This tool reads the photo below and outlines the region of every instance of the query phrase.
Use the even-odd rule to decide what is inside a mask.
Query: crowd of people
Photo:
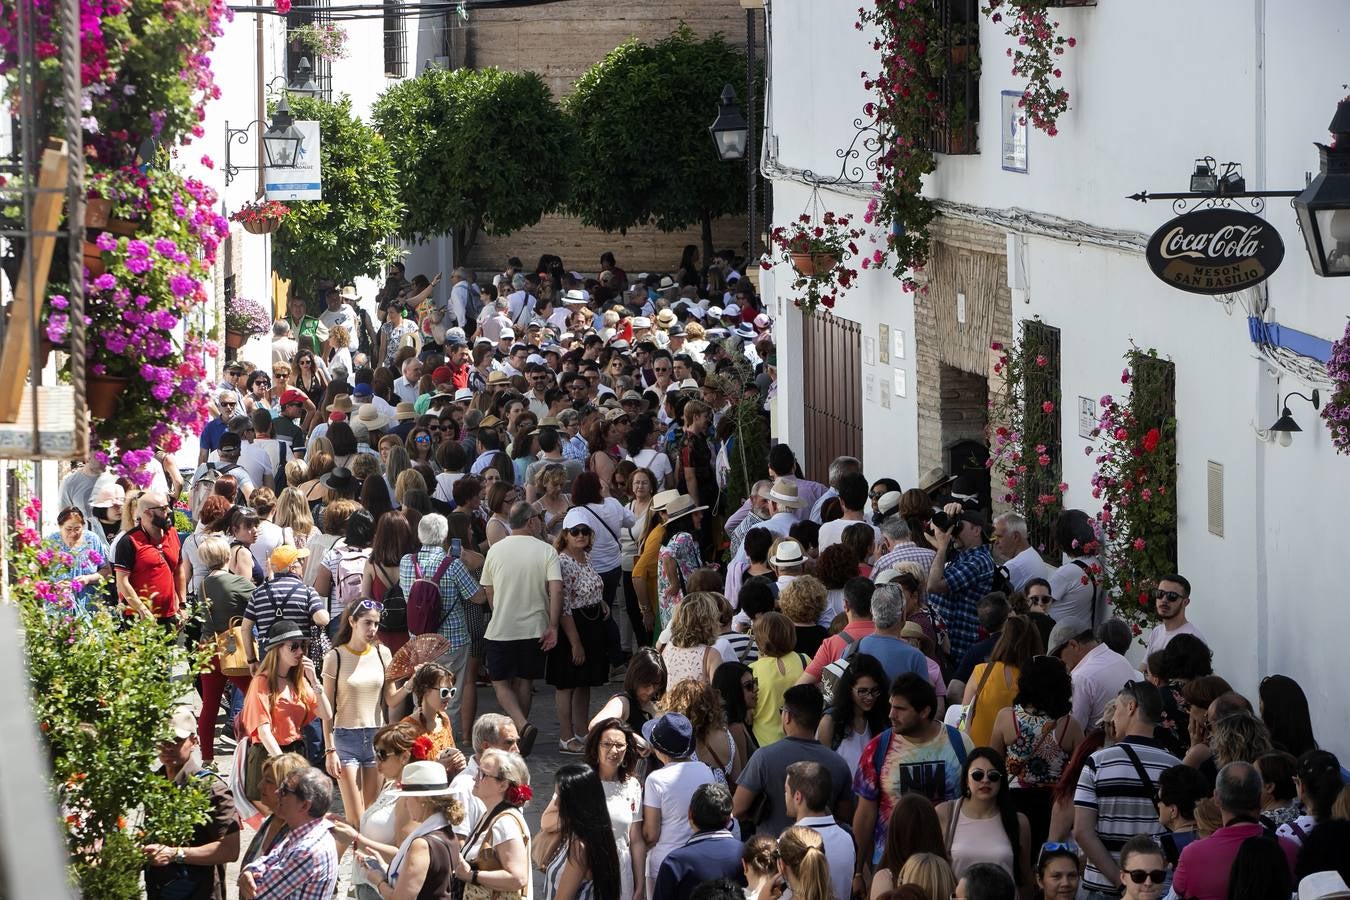
[[[1173,572],[1152,591],[1159,624],[1138,639],[1110,612],[1090,516],[1067,509],[1054,526],[1060,565],[1047,564],[1016,512],[995,517],[940,468],[907,489],[843,456],[812,481],[785,442],[767,447],[767,469],[739,505],[729,489],[746,414],[766,417],[777,373],[771,322],[731,251],[701,266],[692,246],[673,275],[629,277],[607,253],[597,278],[566,271],[556,256],[483,278],[460,268],[448,285],[391,266],[373,320],[351,286],[323,288],[318,316],[298,297],[273,330],[270,370],[229,361],[193,472],[181,473],[162,455],[146,491],[88,466],[65,479],[58,525],[82,605],[148,618],[219,648],[197,684],[201,704],[176,710],[159,754],[170,778],[210,786],[213,814],[188,847],[146,847],[150,897],[224,897],[223,863],[239,860],[242,898],[329,898],[348,858],[355,897],[517,900],[544,890],[544,900],[770,900],[1092,898],[1211,900],[1350,897],[1350,789],[1337,757],[1318,746],[1303,689],[1286,675],[1268,675],[1253,699],[1233,691],[1188,613],[1193,587]],[[529,764],[545,721],[564,757],[551,797],[533,798]],[[216,748],[234,749],[233,770],[217,773]],[[553,710],[533,706],[541,682],[553,688]],[[478,711],[480,685],[503,713]],[[256,829],[241,848],[240,819]]]

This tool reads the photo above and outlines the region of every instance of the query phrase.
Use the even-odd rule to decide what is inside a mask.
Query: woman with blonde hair
[[[685,679],[675,684],[664,697],[665,710],[682,713],[692,723],[695,739],[695,756],[712,769],[715,779],[734,789],[745,761],[728,727],[720,693],[709,682],[692,679]]]
[[[384,726],[375,733],[373,743],[378,761],[378,770],[384,781],[380,794],[364,810],[358,822],[352,822],[350,816],[333,819],[333,831],[338,843],[340,859],[347,846],[352,846],[358,854],[362,851],[375,851],[392,860],[402,842],[419,822],[411,815],[409,803],[401,802],[397,789],[404,767],[414,761],[413,746],[419,734],[414,726],[405,722]],[[354,855],[352,881],[356,889],[358,900],[373,900],[377,893],[373,885],[366,880],[366,869]]]
[[[526,499],[535,498],[531,501],[540,514],[546,539],[554,540],[561,531],[564,519],[572,504],[566,489],[569,481],[566,467],[560,463],[549,463],[544,465],[536,472],[533,482],[528,485]]]
[[[251,580],[228,571],[230,548],[225,538],[218,534],[208,534],[200,541],[199,554],[207,572],[201,583],[199,596],[206,600],[204,636],[210,639],[217,635],[229,632],[231,619],[242,618],[254,587]],[[244,676],[225,676],[221,670],[219,656],[213,653],[209,669],[199,675],[198,688],[203,702],[198,717],[199,746],[203,762],[210,763],[214,758],[214,736],[221,698],[225,693],[227,682],[246,694],[251,680]]]
[[[290,831],[290,827],[276,813],[278,802],[278,788],[291,773],[310,768],[308,760],[301,753],[286,753],[269,758],[263,762],[261,779],[259,783],[260,805],[270,811],[255,833],[239,863],[241,867],[270,852]]]
[[[314,504],[326,503],[329,498],[329,490],[321,481],[322,477],[332,472],[335,466],[335,461],[331,449],[316,448],[311,446],[306,463],[306,479],[296,486],[312,509]],[[311,444],[320,441],[327,443],[326,438],[312,439]]]
[[[667,671],[667,692],[686,677],[710,682],[717,667],[724,661],[714,646],[720,634],[719,606],[714,594],[699,591],[686,597],[675,607],[670,626],[671,642],[661,652]]]
[[[785,830],[780,836],[778,844],[778,862],[779,870],[786,880],[794,900],[833,900],[834,896],[829,867],[822,838],[813,828],[794,826]]]
[[[899,884],[919,886],[929,900],[946,900],[954,895],[957,881],[947,860],[932,853],[916,853],[909,857],[900,872]]]
[[[299,548],[306,548],[310,540],[317,532],[310,509],[302,493],[296,487],[288,487],[281,492],[277,499],[273,519],[274,524],[288,532],[291,538],[290,543]]]
[[[426,493],[427,487],[424,477],[414,469],[409,468],[399,473],[395,481],[394,494],[394,500],[397,507],[402,507],[406,496],[409,491],[416,490]]]
[[[779,610],[792,621],[795,637],[794,649],[812,658],[829,633],[827,628],[821,626],[818,622],[826,607],[827,590],[823,582],[812,576],[806,575],[794,579],[782,587],[778,599]]]

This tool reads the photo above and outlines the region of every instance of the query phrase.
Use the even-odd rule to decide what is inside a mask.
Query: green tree
[[[705,260],[712,258],[712,218],[746,213],[745,166],[719,158],[708,133],[724,84],[744,85],[747,56],[718,34],[701,41],[683,24],[671,36],[653,45],[627,40],[581,76],[562,106],[572,122],[577,144],[567,207],[587,225],[614,232],[651,224],[668,233],[701,223]]]
[[[480,232],[502,236],[534,224],[563,200],[570,147],[565,120],[542,79],[534,72],[507,72],[495,68],[447,70],[432,68],[387,90],[374,105],[373,119],[398,159],[403,173],[400,195],[408,211],[401,233],[408,238],[453,232],[458,258],[474,245]]]
[[[293,281],[297,291],[307,296],[320,278],[342,283],[361,275],[375,277],[396,254],[397,247],[389,240],[402,227],[404,210],[399,195],[399,173],[390,149],[380,134],[352,114],[350,98],[344,96],[334,103],[314,98],[291,98],[291,112],[296,120],[319,120],[322,144],[323,200],[287,202],[291,209],[276,234],[273,246],[273,266],[280,275]]]

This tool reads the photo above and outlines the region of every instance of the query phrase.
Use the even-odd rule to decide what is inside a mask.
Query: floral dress
[[[677,533],[660,551],[658,570],[659,620],[656,628],[657,632],[669,624],[676,606],[683,597],[684,587],[692,573],[702,565],[701,555],[697,538],[688,532]],[[672,583],[667,577],[666,559],[673,559],[677,564],[681,577]]]
[[[111,563],[111,552],[103,538],[86,528],[78,545],[73,548],[67,548],[58,530],[47,538],[56,549],[51,563],[53,580],[70,580],[98,572],[102,567]],[[97,584],[83,586],[74,596],[77,614],[83,617],[91,614],[104,588]]]

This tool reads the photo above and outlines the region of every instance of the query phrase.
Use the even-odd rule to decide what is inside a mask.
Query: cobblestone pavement
[[[580,760],[578,756],[559,753],[558,747],[558,729],[553,689],[541,681],[537,685],[532,708],[532,719],[540,731],[531,755],[527,760],[530,770],[534,799],[525,807],[525,816],[533,832],[537,827],[540,815],[552,796],[555,774],[562,765]],[[351,856],[350,851],[341,861],[341,875],[336,896],[340,898],[355,897],[351,887]],[[478,714],[501,711],[491,687],[477,686]],[[216,760],[220,772],[228,774],[233,763],[233,746],[217,741]],[[621,684],[615,683],[605,687],[593,689],[591,708],[592,715],[614,693],[621,690]],[[227,897],[231,900],[238,898],[237,886],[238,864],[231,864],[227,869]],[[246,848],[254,833],[246,825],[240,846]],[[535,871],[535,893],[542,897],[542,874]],[[470,752],[467,737],[462,738],[456,730],[457,741],[466,754]],[[340,810],[340,799],[335,788],[335,806]]]

